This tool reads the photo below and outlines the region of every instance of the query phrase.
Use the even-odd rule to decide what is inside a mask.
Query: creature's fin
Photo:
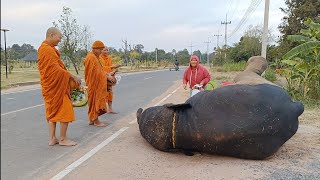
[[[140,118],[143,111],[142,107],[141,109],[140,107],[137,111],[136,115],[138,124],[139,124]]]
[[[164,106],[171,109],[185,109],[193,107],[190,105],[192,104],[186,103],[178,104],[174,104],[170,103],[172,104],[165,104]]]

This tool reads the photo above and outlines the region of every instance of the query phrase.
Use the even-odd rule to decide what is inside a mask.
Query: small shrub
[[[228,80],[229,78],[225,76],[218,76],[214,79],[219,80]]]
[[[219,67],[218,67],[216,71],[219,72],[225,72],[223,68]]]
[[[274,70],[270,68],[268,68],[265,72],[264,78],[272,82],[276,81],[277,80],[275,70]]]
[[[225,72],[236,71],[242,71],[244,70],[246,66],[246,62],[242,61],[243,62],[233,63],[227,63],[222,66],[222,67]]]

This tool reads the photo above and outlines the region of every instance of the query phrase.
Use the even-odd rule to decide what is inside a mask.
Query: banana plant
[[[300,31],[302,35],[292,35],[288,36],[288,40],[299,43],[301,44],[292,49],[283,56],[281,62],[286,65],[286,69],[281,71],[281,73],[286,79],[288,83],[287,89],[292,96],[296,97],[297,93],[304,98],[320,98],[319,90],[320,86],[319,84],[320,80],[320,23],[314,23],[311,19],[307,19],[304,23],[308,28]]]

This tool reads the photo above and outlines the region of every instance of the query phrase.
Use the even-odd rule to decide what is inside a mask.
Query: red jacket
[[[191,66],[191,64],[189,64],[189,67],[185,70],[183,78],[183,84],[187,84],[189,81],[189,83],[191,89],[195,84],[199,84],[202,82],[204,88],[206,85],[210,80],[210,74],[206,68],[199,64],[199,58],[196,56],[194,55],[190,57],[190,63],[192,59],[197,61],[197,65],[196,68],[192,69]]]

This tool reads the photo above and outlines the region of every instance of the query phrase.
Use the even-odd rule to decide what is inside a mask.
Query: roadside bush
[[[236,71],[242,71],[244,70],[246,66],[246,62],[242,61],[241,62],[235,63],[227,63],[222,66],[222,68],[225,72]]]
[[[320,100],[320,23],[314,23],[311,19],[307,19],[304,23],[308,28],[300,31],[302,35],[292,35],[288,36],[289,40],[300,44],[292,49],[284,55],[281,61],[285,66],[283,69],[279,69],[277,70],[281,75],[285,77],[288,83],[287,91],[296,99],[305,101],[310,100]]]
[[[275,70],[271,69],[273,68],[269,68],[265,71],[264,78],[266,79],[272,82],[273,82],[277,80]]]

